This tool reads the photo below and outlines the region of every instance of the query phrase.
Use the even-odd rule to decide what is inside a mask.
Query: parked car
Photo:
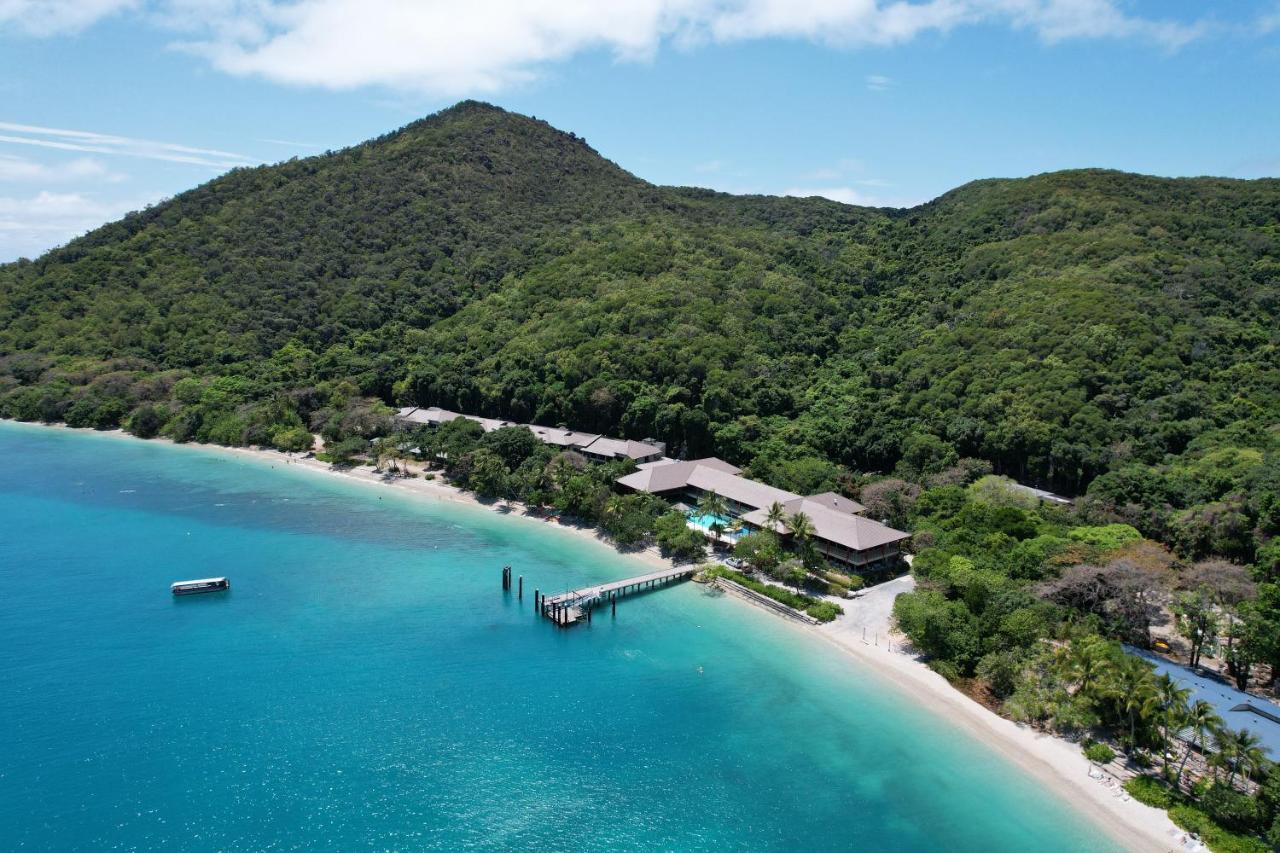
[[[725,564],[736,570],[740,570],[743,566],[743,562],[741,559],[734,557],[729,557],[724,560]]]

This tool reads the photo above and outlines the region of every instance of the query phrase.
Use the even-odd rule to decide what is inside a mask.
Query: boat
[[[171,584],[172,595],[186,595],[206,593],[229,590],[230,586],[229,578],[224,577],[211,578],[181,581]]]

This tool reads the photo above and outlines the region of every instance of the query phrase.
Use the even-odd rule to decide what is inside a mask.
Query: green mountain
[[[724,455],[785,486],[830,480],[836,464],[858,471],[924,471],[975,456],[1024,481],[1091,496],[1100,511],[1175,539],[1194,515],[1193,547],[1245,555],[1279,522],[1276,424],[1280,421],[1280,180],[1159,179],[1096,169],[975,182],[910,210],[856,208],[818,199],[745,197],[648,184],[601,157],[583,140],[536,120],[467,101],[386,136],[339,152],[231,173],[32,260],[0,267],[0,414],[233,443],[267,442],[283,428],[306,424],[336,437],[386,428],[377,403],[415,403],[665,440],[676,453]]]

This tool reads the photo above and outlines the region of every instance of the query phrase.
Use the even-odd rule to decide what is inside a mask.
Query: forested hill
[[[972,183],[911,210],[855,208],[819,199],[745,197],[647,184],[611,163],[573,135],[481,103],[467,102],[383,137],[339,152],[229,174],[36,259],[0,267],[0,410],[3,414],[233,443],[269,441],[281,428],[302,423],[334,436],[383,429],[373,397],[389,404],[416,403],[665,440],[676,452],[721,454],[782,485],[799,488],[836,479],[836,464],[855,471],[923,470],[975,456],[1016,477],[1073,493],[1089,488],[1097,506],[1166,536],[1191,513],[1230,528],[1211,549],[1246,556],[1273,511],[1257,496],[1280,493],[1275,457],[1280,417],[1280,180],[1168,179],[1092,170]]]

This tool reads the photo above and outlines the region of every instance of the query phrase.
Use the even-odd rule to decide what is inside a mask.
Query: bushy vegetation
[[[1222,786],[1212,786],[1203,795],[1198,806],[1192,797],[1170,788],[1167,784],[1149,776],[1137,776],[1125,782],[1125,789],[1137,800],[1151,806],[1168,810],[1171,818],[1179,827],[1198,836],[1214,853],[1264,853],[1275,848],[1275,838],[1260,840],[1256,835],[1268,817],[1274,818],[1276,813],[1267,811],[1264,798],[1252,799]],[[1280,784],[1280,775],[1273,771],[1269,784]],[[1240,823],[1240,812],[1249,816],[1244,827]]]
[[[976,682],[1007,716],[1069,736],[1096,734],[1126,750],[1128,760],[1141,766],[1156,765],[1170,784],[1166,794],[1144,782],[1139,796],[1177,810],[1188,828],[1216,839],[1222,849],[1255,850],[1275,819],[1276,809],[1264,791],[1280,787],[1280,778],[1250,732],[1228,730],[1209,704],[1188,701],[1188,692],[1140,658],[1122,651],[1121,641],[1150,648],[1153,626],[1171,624],[1185,638],[1193,665],[1205,648],[1214,647],[1242,688],[1264,668],[1270,682],[1280,670],[1276,629],[1280,615],[1276,564],[1271,546],[1262,549],[1252,568],[1217,558],[1196,561],[1183,558],[1124,523],[1087,524],[1075,509],[1025,501],[1004,483],[987,475],[967,487],[945,485],[924,489],[909,510],[919,549],[913,567],[918,589],[898,597],[893,610],[899,627],[936,670],[956,681]],[[1116,756],[1110,745],[1085,738],[1082,745],[1089,760],[1105,764]],[[1191,742],[1177,741],[1178,732],[1191,732]],[[1263,782],[1262,793],[1250,795],[1254,782]]]
[[[584,141],[539,122],[469,101],[381,138],[335,153],[229,174],[38,258],[0,267],[0,415],[201,441],[303,447],[302,428],[339,440],[386,434],[385,405],[416,403],[666,441],[674,455],[714,453],[746,464],[749,474],[800,493],[850,487],[852,470],[897,474],[869,494],[876,517],[900,524],[920,482],[956,477],[957,462],[979,460],[996,473],[1087,496],[1088,522],[1128,524],[1194,558],[1217,555],[1248,562],[1278,529],[1276,308],[1280,305],[1280,181],[1163,180],[1095,170],[970,184],[909,212],[855,208],[816,199],[744,197],[647,185],[597,155]]]
[[[821,622],[830,622],[843,613],[843,608],[832,602],[818,599],[774,585],[758,581],[744,574],[722,566],[717,566],[707,571],[710,575],[723,577],[774,600],[794,610],[804,613]]]

